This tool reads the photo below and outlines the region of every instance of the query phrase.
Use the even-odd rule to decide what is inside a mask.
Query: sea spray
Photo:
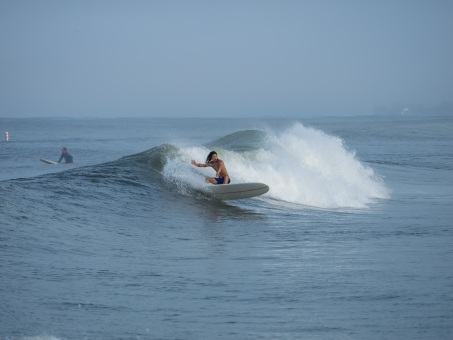
[[[273,198],[294,203],[324,208],[341,208],[345,207],[360,208],[364,207],[375,199],[388,197],[388,191],[381,181],[374,173],[372,169],[362,164],[356,157],[355,153],[347,149],[341,139],[312,128],[307,128],[298,122],[278,135],[269,131],[266,145],[257,154],[256,164],[261,164],[253,170],[253,166],[248,165],[249,169],[243,172],[245,182],[250,180],[247,174],[254,176],[260,172],[267,178],[262,180],[272,188],[269,194]]]
[[[223,159],[233,182],[262,182],[270,185],[270,190],[266,197],[286,202],[322,208],[364,208],[377,199],[389,198],[389,191],[383,182],[372,169],[359,161],[354,151],[348,150],[340,138],[327,134],[322,131],[297,123],[282,132],[266,131],[266,139],[251,131],[235,132],[234,137],[241,146],[240,151],[228,149],[228,145],[219,144],[215,148],[211,143],[209,148],[204,146],[181,147],[179,151],[168,156],[163,172],[164,178],[178,184],[177,187],[199,187],[204,184],[204,177],[214,177],[215,173],[212,168],[197,168],[189,164],[192,158],[202,163],[211,149],[218,151],[219,158]],[[249,141],[252,135],[259,137],[260,141],[254,140],[250,148],[244,147],[244,141]],[[230,139],[226,136],[219,141]],[[261,146],[257,147],[257,141]]]

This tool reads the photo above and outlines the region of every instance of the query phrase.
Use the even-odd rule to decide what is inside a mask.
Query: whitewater
[[[386,199],[390,194],[382,179],[369,167],[360,162],[353,151],[347,150],[341,138],[326,134],[317,129],[305,127],[299,123],[278,134],[269,131],[249,130],[231,134],[212,144],[219,146],[216,150],[228,166],[229,172],[235,182],[253,182],[260,181],[269,185],[271,189],[267,197],[280,201],[321,208],[363,208],[379,199]],[[191,167],[190,160],[194,158],[200,160],[205,159],[210,150],[207,146],[178,147],[177,157],[168,156],[163,175],[175,181],[179,180],[187,185],[201,185],[204,177],[212,176],[209,169],[196,170]],[[253,141],[250,150],[242,145],[236,146],[237,141],[249,141]]]

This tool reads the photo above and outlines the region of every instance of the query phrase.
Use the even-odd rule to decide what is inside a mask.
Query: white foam
[[[220,158],[224,160],[233,182],[262,182],[270,185],[270,191],[265,196],[288,202],[322,208],[361,208],[365,207],[376,199],[384,199],[389,197],[389,191],[381,180],[370,167],[364,165],[356,158],[355,153],[347,149],[340,138],[326,134],[322,131],[307,127],[297,123],[278,135],[270,131],[264,146],[260,149],[252,151],[239,153],[227,150],[216,149]],[[164,170],[164,175],[168,178],[178,182],[197,187],[203,185],[205,176],[215,176],[212,168],[197,168],[190,164],[191,159],[203,162],[210,150],[201,146],[194,147],[182,147],[179,155],[168,160]]]

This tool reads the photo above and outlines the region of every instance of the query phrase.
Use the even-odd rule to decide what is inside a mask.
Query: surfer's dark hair
[[[212,161],[212,157],[215,153],[216,154],[218,153],[215,151],[211,151],[208,155],[206,159],[206,163],[211,163]]]

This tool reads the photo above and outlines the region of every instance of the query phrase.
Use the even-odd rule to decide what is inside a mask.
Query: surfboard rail
[[[254,197],[265,194],[269,191],[269,186],[263,183],[253,182],[251,183],[239,183],[231,184],[211,185],[204,188],[204,191],[215,198],[222,200],[232,200],[249,198]]]

